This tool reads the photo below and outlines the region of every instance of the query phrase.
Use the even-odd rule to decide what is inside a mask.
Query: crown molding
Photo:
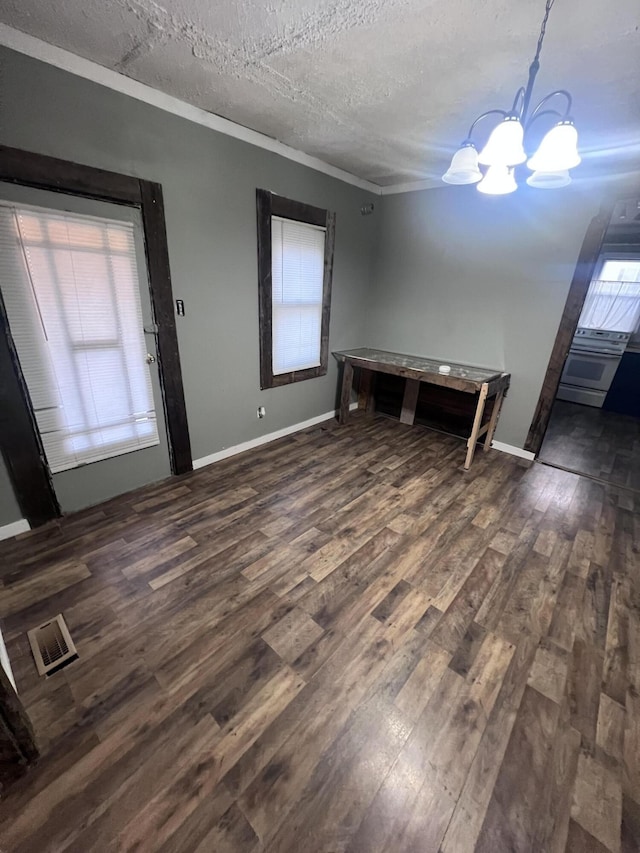
[[[271,152],[344,182],[380,196],[383,188],[377,185],[251,129],[192,105],[119,73],[42,40],[0,23],[0,45],[58,68],[218,132]]]
[[[379,187],[379,194],[383,196],[404,193],[415,192],[427,189],[440,188],[440,182],[430,179],[426,179],[418,181],[403,183]]]

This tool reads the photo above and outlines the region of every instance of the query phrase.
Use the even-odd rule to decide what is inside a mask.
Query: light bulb
[[[486,144],[480,153],[478,159],[480,164],[491,166],[514,166],[525,162],[526,156],[523,146],[524,131],[519,119],[515,116],[508,116],[494,128]]]
[[[532,157],[527,162],[528,167],[534,171],[549,172],[558,172],[565,171],[579,165],[581,158],[577,149],[578,135],[572,119],[567,119],[560,122],[547,133],[542,140],[538,149]]]
[[[478,191],[486,194],[495,195],[509,194],[517,189],[517,185],[513,174],[513,170],[505,166],[491,166],[483,179],[477,186]]]

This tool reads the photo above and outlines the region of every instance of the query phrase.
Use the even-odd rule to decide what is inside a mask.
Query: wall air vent
[[[67,627],[62,614],[59,615],[35,628],[28,631],[28,637],[39,675],[49,676],[66,666],[78,658],[78,654]]]

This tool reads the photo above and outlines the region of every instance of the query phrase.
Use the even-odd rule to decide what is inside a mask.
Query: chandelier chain
[[[534,59],[535,64],[539,61],[543,42],[546,32],[546,28],[550,12],[554,4],[555,0],[547,0],[545,10],[545,14],[542,23],[535,56]]]

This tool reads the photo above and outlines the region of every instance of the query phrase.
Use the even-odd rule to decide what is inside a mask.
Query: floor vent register
[[[28,637],[39,675],[49,676],[71,663],[78,658],[78,654],[62,614],[59,615],[35,628],[28,631]]]

